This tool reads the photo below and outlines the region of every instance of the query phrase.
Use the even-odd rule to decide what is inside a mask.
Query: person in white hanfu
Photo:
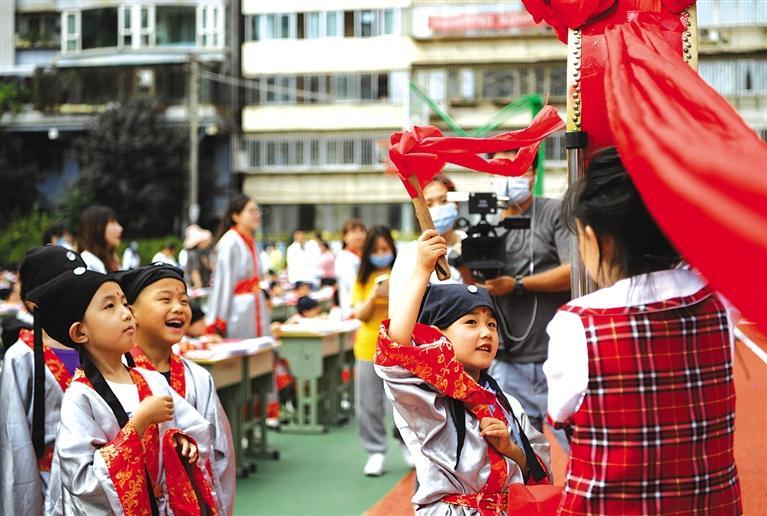
[[[256,245],[254,234],[261,222],[261,214],[256,202],[246,195],[238,194],[231,199],[219,228],[219,238],[216,247],[216,260],[214,269],[212,286],[208,300],[208,309],[206,317],[209,333],[218,333],[229,338],[248,338],[269,335],[269,313],[265,298],[260,286],[260,272],[259,255]]]
[[[4,357],[4,366],[0,371],[0,515],[42,514],[50,474],[54,444],[59,423],[62,397],[71,382],[74,370],[79,364],[79,353],[57,342],[40,328],[38,320],[37,330],[21,329],[16,342],[10,346]],[[20,268],[21,295],[29,314],[35,313],[35,305],[27,299],[29,292],[67,271],[87,266],[79,255],[62,247],[48,245],[29,250]]]
[[[215,511],[218,503],[209,471],[211,424],[173,390],[158,372],[126,367],[121,358],[134,344],[135,321],[119,284],[109,276],[79,267],[61,275],[30,292],[29,299],[36,304],[41,328],[57,341],[80,352],[81,363],[63,397],[44,514],[185,514]]]
[[[318,261],[320,254],[319,245],[313,240],[307,240],[306,233],[302,230],[296,230],[293,234],[293,242],[288,247],[286,252],[288,279],[291,284],[299,282],[303,282],[316,285],[319,277]]]

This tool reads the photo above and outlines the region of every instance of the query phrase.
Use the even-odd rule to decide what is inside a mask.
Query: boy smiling
[[[211,462],[219,500],[224,514],[231,514],[234,506],[235,472],[234,451],[230,426],[219,399],[210,373],[198,365],[173,353],[172,345],[180,341],[190,326],[192,314],[182,269],[167,264],[157,263],[152,265],[118,273],[116,277],[123,288],[136,320],[136,345],[130,352],[137,366],[160,372],[174,390],[200,412],[213,426]]]

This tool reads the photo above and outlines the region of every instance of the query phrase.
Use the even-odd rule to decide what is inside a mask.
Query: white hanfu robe
[[[74,380],[62,400],[61,421],[57,438],[45,510],[46,515],[86,514],[90,515],[113,514],[149,514],[149,507],[128,505],[131,501],[130,491],[140,476],[145,475],[144,465],[150,457],[135,456],[117,457],[130,462],[130,467],[117,473],[111,471],[106,459],[110,451],[122,452],[120,447],[126,434],[106,401],[90,385]],[[155,495],[160,515],[173,514],[168,498],[169,488],[175,487],[176,479],[167,479],[164,461],[165,433],[177,428],[196,441],[199,455],[198,464],[209,486],[215,485],[208,474],[206,465],[210,457],[211,425],[186,401],[171,388],[160,373],[139,368],[135,370],[144,378],[153,395],[173,397],[174,419],[159,425],[160,452],[157,458],[159,475],[156,483],[162,491]],[[105,452],[110,445],[114,448]]]
[[[206,322],[208,326],[225,324],[225,333],[228,338],[248,338],[269,335],[270,318],[263,292],[245,286],[258,282],[260,268],[254,242],[248,243],[245,238],[235,230],[230,228],[220,239],[216,246],[216,259],[211,290],[208,299]]]
[[[219,398],[211,375],[207,370],[193,362],[171,353],[170,362],[170,385],[178,394],[183,396],[212,426],[212,444],[211,463],[215,484],[215,488],[223,514],[233,514],[236,483],[235,451],[230,425]],[[146,369],[155,370],[154,366],[140,347],[136,346],[131,352],[137,366]],[[183,379],[177,377],[179,371],[183,371]]]
[[[474,495],[484,492],[491,476],[491,462],[489,458],[487,441],[480,434],[479,421],[467,408],[465,420],[465,438],[459,461],[457,455],[457,431],[451,415],[451,399],[446,392],[452,389],[465,393],[470,389],[486,398],[491,394],[479,386],[463,371],[463,367],[454,357],[452,346],[446,337],[433,328],[417,323],[413,336],[414,346],[401,346],[388,338],[386,327],[382,326],[375,366],[376,372],[384,381],[386,395],[394,406],[394,421],[409,451],[415,460],[418,488],[411,500],[418,515],[474,516],[480,514],[478,509],[447,503],[441,499],[453,495]],[[506,394],[511,408],[544,470],[549,472],[550,456],[549,442],[530,423],[522,407],[516,399]],[[518,463],[502,455],[505,462],[506,480],[499,492],[505,492],[510,484],[526,482]],[[517,430],[509,423],[512,441],[521,447]]]
[[[22,330],[19,340],[6,351],[4,365],[0,374],[0,515],[39,515],[43,513],[45,493],[48,485],[53,447],[55,441],[64,389],[49,368],[45,367],[44,425],[43,442],[48,453],[38,461],[32,442],[34,377],[34,354],[31,346],[33,335],[29,330]],[[61,381],[72,379],[61,362],[54,357],[59,374],[65,376]]]
[[[235,461],[236,453],[234,446],[230,424],[218,396],[211,374],[202,367],[189,360],[182,358],[184,364],[186,385],[185,399],[212,425],[212,444],[211,463],[219,502],[224,514],[232,515],[234,508],[236,481],[236,465]]]

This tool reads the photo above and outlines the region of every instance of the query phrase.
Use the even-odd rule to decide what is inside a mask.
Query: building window
[[[720,58],[718,59],[701,59],[699,65],[700,76],[722,95],[733,97],[744,96],[767,96],[767,58]]]
[[[117,37],[118,19],[117,8],[100,8],[98,9],[90,9],[81,11],[81,24],[82,28],[81,45],[81,49],[86,49],[108,47],[117,47]]]
[[[313,13],[308,13],[304,16],[305,24],[304,37],[307,39],[318,39],[320,36],[320,12],[311,12]]]
[[[371,10],[364,10],[357,13],[358,24],[355,36],[363,38],[375,36],[374,27],[375,23],[374,12]]]
[[[22,13],[16,15],[16,48],[45,48],[52,49],[59,48],[61,44],[61,16],[57,13]]]
[[[364,132],[352,135],[336,135],[314,134],[255,137],[246,138],[244,147],[248,155],[248,163],[251,168],[283,169],[287,170],[312,168],[335,168],[352,169],[356,168],[383,169],[383,164],[376,142],[388,140],[388,133],[378,133]]]
[[[407,86],[407,72],[392,72],[390,73],[342,75],[298,76],[277,76],[265,77],[251,81],[248,90],[254,91],[246,96],[249,104],[267,104],[316,103],[324,104],[354,102],[389,102],[397,104],[402,103]]]
[[[78,51],[80,47],[81,16],[79,11],[65,11],[62,13],[64,30],[62,42],[62,53]]]
[[[382,29],[381,33],[386,35],[395,34],[395,11],[392,9],[387,9],[383,11]]]
[[[197,42],[201,47],[208,48],[219,48],[223,47],[224,32],[224,21],[223,10],[219,4],[204,4],[197,7]]]
[[[123,6],[120,8],[119,37],[120,45],[125,48],[129,48],[132,47],[133,35],[132,26],[133,28],[132,19],[132,10],[131,6]]]
[[[196,34],[195,7],[191,6],[158,6],[155,8],[156,16],[156,41],[158,46],[194,46],[196,42]]]
[[[343,17],[340,12],[336,11],[329,11],[324,13],[325,17],[325,28],[324,35],[328,37],[335,37],[340,36],[343,32],[343,28],[341,24],[343,20]]]

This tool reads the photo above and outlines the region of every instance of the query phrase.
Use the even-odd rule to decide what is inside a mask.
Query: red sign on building
[[[529,29],[538,27],[529,13],[525,11],[507,12],[465,14],[453,16],[429,16],[428,21],[428,27],[433,33],[448,34],[459,34],[481,32],[508,32],[523,29]]]

